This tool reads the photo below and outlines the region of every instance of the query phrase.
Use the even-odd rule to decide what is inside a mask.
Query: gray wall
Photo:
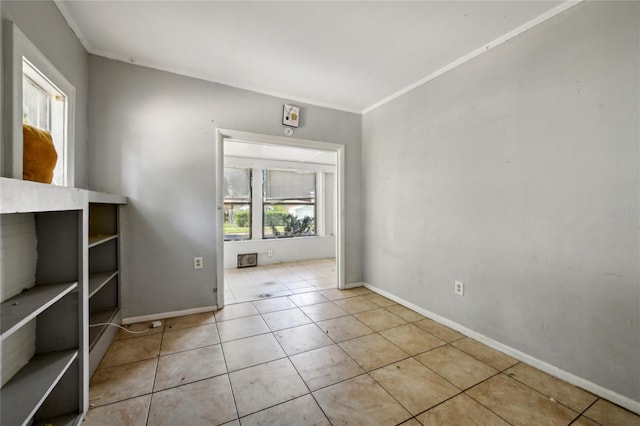
[[[588,2],[577,6],[366,115],[363,119],[364,177],[365,186],[364,273],[367,282],[415,304],[537,358],[638,401],[640,396],[639,182],[639,150],[640,2]],[[454,279],[465,282],[465,296],[454,296]]]
[[[282,136],[281,113],[285,100],[99,57],[90,56],[90,188],[129,196],[130,201],[122,216],[124,237],[123,266],[123,317],[130,317],[217,304],[212,289],[216,287],[216,240],[219,236],[215,227],[215,129],[219,127]],[[346,144],[346,190],[349,195],[346,205],[346,254],[347,282],[361,281],[362,223],[361,115],[301,104],[301,122],[295,137]],[[204,270],[193,270],[193,256],[204,256]]]
[[[88,100],[89,77],[88,73],[89,63],[89,55],[81,44],[56,6],[52,1],[6,1],[2,0],[2,17],[14,22],[21,31],[30,39],[51,62],[74,86],[76,91],[75,132],[75,187],[87,188],[88,182],[87,174]]]

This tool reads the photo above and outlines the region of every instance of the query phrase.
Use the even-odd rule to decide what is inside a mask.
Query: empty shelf
[[[89,236],[88,245],[89,248],[99,245],[114,239],[118,237],[118,236],[119,235],[116,234],[112,235],[91,235]]]
[[[107,272],[91,273],[89,279],[89,293],[88,297],[90,298],[96,293],[114,277],[118,274],[118,271],[113,271],[111,272]]]
[[[105,329],[106,325],[97,327],[91,327],[91,325],[107,323],[111,322],[119,310],[118,306],[114,308],[93,313],[90,314],[89,319],[89,344],[90,350]]]

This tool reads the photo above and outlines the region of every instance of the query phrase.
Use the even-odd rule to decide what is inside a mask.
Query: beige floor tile
[[[256,301],[253,302],[257,310],[261,313],[265,313],[283,310],[297,307],[288,297],[275,297],[275,298]]]
[[[305,306],[314,304],[323,303],[329,300],[317,292],[312,292],[308,293],[305,293],[293,295],[288,298],[298,306]]]
[[[306,395],[273,407],[242,418],[242,426],[277,425],[294,425],[317,426],[331,426],[326,417],[311,395]]]
[[[160,334],[164,331],[165,321],[161,321],[162,325],[159,327],[151,328],[151,321],[143,322],[125,325],[123,325],[124,328],[130,331],[130,332],[120,329],[116,335],[115,340],[121,340]]]
[[[288,356],[292,355],[321,347],[331,345],[334,343],[315,323],[278,331],[273,333]]]
[[[460,392],[457,388],[414,359],[409,358],[392,364],[369,373],[380,384],[413,415],[420,413],[452,397]]]
[[[164,355],[181,351],[212,345],[220,342],[217,329],[215,324],[208,324],[206,325],[187,328],[171,331],[166,331],[163,336],[161,351],[161,355]]]
[[[400,360],[407,358],[409,355],[377,333],[367,335],[340,343],[340,347],[344,350],[361,366],[366,370],[370,371]]]
[[[245,317],[259,314],[253,303],[249,302],[244,302],[246,303],[230,304],[226,305],[222,310],[215,311],[214,315],[217,321],[223,321]]]
[[[501,371],[506,369],[514,365],[519,361],[507,355],[493,349],[473,339],[466,337],[466,338],[452,342],[452,345],[485,363]]]
[[[408,324],[398,327],[386,330],[380,332],[381,335],[389,340],[411,355],[415,355],[445,344],[446,343],[430,334],[425,332],[412,324]]]
[[[184,328],[210,324],[215,322],[215,318],[212,312],[203,312],[205,313],[200,313],[189,315],[172,318],[170,318],[165,321],[167,330],[175,330]]]
[[[134,339],[117,340],[112,343],[106,353],[99,365],[99,368],[105,368],[157,357],[160,351],[160,347],[162,339],[162,335],[157,334],[149,336],[141,337]]]
[[[523,363],[519,363],[505,371],[507,375],[537,390],[546,396],[550,397],[576,411],[581,412],[588,408],[597,398],[596,396],[579,388],[561,380],[551,376],[541,371]]]
[[[466,389],[498,373],[498,371],[492,367],[449,345],[446,345],[429,351],[416,356],[416,359],[462,390]]]
[[[337,300],[334,303],[349,313],[354,314],[360,312],[369,311],[380,307],[374,303],[367,300],[362,296],[358,296],[356,297]]]
[[[366,295],[365,294],[365,299],[376,304],[381,307],[387,307],[391,306],[396,305],[396,302],[383,296],[379,295],[375,293],[370,293]]]
[[[312,292],[317,292],[318,288],[314,286],[315,287],[308,287],[292,289],[294,295],[299,294],[304,294]]]
[[[409,322],[414,322],[425,319],[424,316],[416,312],[401,305],[397,304],[384,308],[400,317]]]
[[[154,379],[158,360],[157,358],[109,368],[102,369],[98,369],[90,381],[90,406],[95,407],[151,393],[153,388]]]
[[[449,343],[450,342],[461,339],[466,336],[450,328],[431,319],[427,318],[423,320],[413,323],[417,326],[425,331],[430,333],[442,340]]]
[[[302,379],[288,359],[278,360],[230,373],[231,382],[239,415],[242,417],[306,394],[308,390]]]
[[[332,345],[295,355],[290,358],[299,373],[312,391],[319,389],[350,378],[365,373],[341,348],[336,345]]]
[[[399,326],[407,323],[405,320],[390,312],[381,308],[376,309],[354,314],[356,318],[374,330],[379,331]]]
[[[223,343],[224,354],[227,361],[227,368],[232,371],[252,366],[285,357],[286,356],[274,336],[270,333]]]
[[[584,413],[585,416],[605,426],[640,426],[640,416],[637,415],[608,401],[600,399]]]
[[[228,376],[226,374],[220,376],[173,388],[153,394],[148,422],[148,426],[165,425],[169,426],[184,425],[194,426],[199,425],[216,425],[225,423],[236,419],[237,415]]]
[[[360,425],[364,426],[385,425],[392,425],[400,423],[413,417],[377,383],[367,375],[363,375],[314,392],[315,398],[333,425]]]
[[[180,352],[160,357],[157,370],[154,387],[154,391],[157,391],[177,386],[212,377],[226,373],[225,362],[221,346],[218,344],[211,346]]]
[[[241,426],[240,422],[239,420],[235,420],[227,423],[225,423],[221,426]]]
[[[340,342],[362,336],[368,334],[373,333],[373,330],[363,324],[352,316],[347,316],[345,317],[341,317],[328,320],[317,323],[321,330],[336,342]]]
[[[578,417],[578,413],[573,411],[561,404],[555,403],[548,398],[525,385],[503,374],[499,374],[466,391],[468,395],[513,425],[567,425],[574,419]]]
[[[349,289],[352,291],[356,294],[360,296],[369,295],[374,293],[369,289],[365,287],[361,286],[362,287],[356,287]]]
[[[573,426],[601,426],[601,425],[595,422],[584,416],[581,416],[575,421],[570,425]]]
[[[87,416],[81,426],[99,426],[110,425],[133,426],[145,426],[147,421],[147,417],[151,396],[150,394],[134,398],[95,408],[88,411]]]
[[[400,426],[422,426],[421,423],[414,418],[400,424]]]
[[[217,323],[221,341],[224,342],[252,336],[269,332],[269,328],[260,316],[251,316]]]
[[[422,414],[417,417],[422,424],[428,426],[451,425],[478,426],[508,426],[508,423],[471,398],[463,394],[461,394]]]
[[[331,301],[358,296],[353,290],[341,290],[334,288],[329,289],[321,290],[318,292]]]
[[[299,308],[296,308],[263,314],[262,317],[272,331],[275,331],[287,328],[308,324],[312,322]]]
[[[313,285],[307,281],[305,280],[300,280],[302,281],[298,281],[288,282],[284,285],[291,290],[296,290],[296,289],[313,287]]]
[[[304,313],[315,322],[321,321],[348,315],[348,313],[334,303],[332,302],[318,304],[305,306],[301,307]]]

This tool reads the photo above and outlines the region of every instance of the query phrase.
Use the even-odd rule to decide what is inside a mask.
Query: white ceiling
[[[62,13],[90,53],[290,99],[359,113],[449,67],[457,61],[522,27],[527,27],[568,7],[563,1],[414,1],[410,2],[390,1],[281,1],[82,1],[55,0]]]
[[[225,139],[224,150],[225,157],[235,157],[274,160],[330,165],[337,165],[337,156],[335,152],[315,150],[302,148],[290,147],[251,143],[237,140]]]

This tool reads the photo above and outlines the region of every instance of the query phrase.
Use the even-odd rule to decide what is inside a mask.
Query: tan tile
[[[90,381],[90,405],[94,407],[103,405],[147,394],[152,392],[157,363],[157,358],[109,368],[98,369]]]
[[[278,311],[286,309],[295,308],[296,306],[289,298],[285,297],[276,297],[274,298],[256,301],[253,302],[256,308],[260,313],[264,313]]]
[[[377,383],[366,374],[317,391],[312,394],[333,425],[360,425],[364,426],[375,425],[388,425],[400,423],[413,417]]]
[[[314,286],[312,287],[308,287],[292,289],[294,295],[299,294],[303,294],[311,292],[315,292],[319,289],[318,288]]]
[[[290,359],[303,379],[312,391],[316,390],[349,378],[365,373],[343,350],[336,345],[332,345],[299,354],[291,357]]]
[[[81,425],[86,426],[120,425],[127,426],[146,425],[149,405],[151,398],[151,394],[142,396],[91,409],[88,412],[85,420]]]
[[[374,293],[370,293],[370,294],[364,296],[366,300],[367,300],[376,304],[381,307],[387,307],[392,306],[397,304],[392,300],[378,294]]]
[[[300,280],[302,281],[298,281],[288,282],[285,284],[289,289],[294,290],[302,288],[309,288],[314,286],[309,282],[305,280]]]
[[[425,318],[424,320],[418,321],[414,323],[417,326],[425,331],[430,333],[434,335],[440,339],[446,342],[450,342],[461,339],[466,336],[452,329],[429,318]]]
[[[574,419],[578,417],[578,413],[562,405],[552,401],[548,398],[525,385],[503,374],[499,374],[466,391],[468,395],[513,425],[567,425]]]
[[[587,417],[582,416],[572,423],[571,422],[571,426],[600,426],[599,424],[587,418]]]
[[[414,359],[410,358],[392,364],[369,373],[379,383],[410,412],[415,415],[436,405],[452,397],[460,392],[457,388]]]
[[[373,309],[377,309],[379,306],[374,303],[367,300],[362,296],[358,296],[356,297],[337,300],[334,303],[349,313],[354,314],[359,312],[368,311]]]
[[[416,359],[461,389],[466,389],[498,373],[498,371],[490,366],[451,346],[447,345],[432,350],[416,356]]]
[[[227,423],[225,423],[221,426],[241,426],[239,420],[235,420]]]
[[[331,301],[358,296],[353,290],[341,290],[334,288],[329,289],[321,290],[318,292]]]
[[[354,287],[349,289],[359,296],[369,295],[374,293],[369,289],[365,287],[361,286],[359,287]]]
[[[278,359],[286,356],[284,352],[273,335],[269,333],[265,334],[223,343],[223,347],[228,369],[232,371]]]
[[[414,322],[425,319],[424,316],[416,312],[401,305],[397,304],[384,308],[409,322]]]
[[[166,331],[163,336],[161,351],[161,355],[212,345],[220,342],[215,323],[206,325],[181,329],[173,331]]]
[[[317,323],[321,330],[327,334],[331,338],[335,341],[339,342],[368,334],[373,333],[373,330],[363,324],[352,316],[348,316],[344,317],[341,317],[328,320]]]
[[[444,342],[430,334],[423,331],[411,323],[398,327],[386,330],[380,332],[381,335],[389,340],[411,355],[415,355],[445,344]]]
[[[299,308],[296,308],[263,314],[262,317],[272,331],[275,331],[287,328],[308,324],[312,322]]]
[[[546,396],[550,397],[576,411],[581,412],[588,408],[592,403],[596,401],[597,397],[581,389],[561,380],[551,376],[541,371],[523,363],[519,363],[505,371],[507,375],[537,390]]]
[[[212,378],[154,393],[152,398],[148,424],[150,426],[163,425],[172,426],[184,424],[193,425],[202,425],[221,424],[236,419],[237,415],[228,376],[226,374]]]
[[[217,323],[221,341],[224,342],[252,336],[269,332],[269,328],[260,316],[253,316],[249,317],[245,317]]]
[[[585,416],[605,426],[636,426],[640,425],[640,417],[633,413],[606,400],[600,399],[584,413]]]
[[[418,420],[424,425],[454,425],[477,426],[508,426],[509,424],[474,400],[466,395],[461,394],[418,416]]]
[[[330,345],[334,343],[316,324],[309,324],[303,326],[286,329],[275,332],[274,334],[287,355],[292,355],[321,347]]]
[[[214,312],[215,319],[218,321],[224,321],[244,317],[250,316],[259,314],[253,303],[249,302],[244,302],[246,303],[228,304],[222,309]]]
[[[185,351],[163,356],[159,359],[155,382],[154,391],[157,391],[173,387],[216,376],[227,372],[225,366],[225,362],[221,346],[217,343],[216,345]]]
[[[290,401],[242,418],[242,426],[275,425],[297,425],[320,426],[331,426],[326,417],[311,395],[306,395]]]
[[[289,360],[285,358],[234,372],[229,374],[236,401],[238,412],[241,417],[306,394],[308,391],[306,386]]]
[[[213,312],[203,312],[205,313],[200,313],[178,317],[170,318],[165,321],[167,330],[175,330],[190,327],[197,326],[214,323],[215,319]]]
[[[288,298],[298,306],[305,306],[314,304],[323,303],[329,300],[317,292],[312,292],[308,293],[305,293],[293,295]]]
[[[151,321],[147,322],[143,322],[125,325],[121,326],[128,330],[127,331],[120,329],[116,335],[115,340],[121,340],[160,334],[164,331],[165,321],[161,321],[162,325],[159,327],[151,328]]]
[[[157,334],[148,336],[133,339],[117,340],[112,343],[106,353],[99,365],[99,368],[105,368],[157,357],[160,351],[160,347],[162,339],[162,335]]]
[[[300,307],[303,311],[309,317],[315,322],[321,321],[329,319],[348,315],[348,313],[334,303],[330,302],[317,304]]]
[[[384,309],[381,308],[372,310],[355,314],[353,316],[374,330],[378,331],[396,327],[407,323],[406,321],[394,314]]]
[[[517,360],[509,356],[491,348],[473,339],[466,337],[466,338],[452,342],[452,345],[485,363],[501,371],[506,369],[512,366],[518,362]]]
[[[419,422],[414,418],[400,424],[399,426],[422,426],[420,422]]]
[[[368,371],[370,371],[383,366],[403,359],[409,357],[409,355],[387,340],[376,333],[357,338],[340,343],[340,347],[346,351],[356,362]]]

